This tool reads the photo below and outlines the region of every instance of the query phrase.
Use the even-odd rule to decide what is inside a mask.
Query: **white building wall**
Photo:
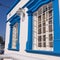
[[[15,58],[17,60],[52,60],[50,59],[56,60],[60,60],[60,57],[50,56],[39,54],[28,53],[25,51],[26,47],[27,38],[28,30],[28,16],[26,12],[26,11],[29,9],[25,8],[25,16],[23,20],[21,16],[20,25],[20,40],[19,38],[20,44],[20,51],[16,51],[8,50],[9,39],[10,35],[10,28],[9,23],[10,25],[9,21],[6,26],[6,36],[5,49],[5,55]],[[27,2],[29,1],[27,0],[21,0],[16,6],[7,16],[7,20],[13,16],[19,8],[20,6],[20,8]],[[11,16],[8,15],[11,14]]]

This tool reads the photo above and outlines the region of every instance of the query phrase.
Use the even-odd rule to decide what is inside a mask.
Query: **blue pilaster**
[[[28,14],[28,39],[26,45],[26,50],[31,50],[32,48],[32,18],[33,16],[31,11],[27,12]]]
[[[60,53],[60,31],[59,18],[59,0],[54,0],[53,3],[53,7],[54,17],[53,15],[54,21],[54,52],[56,53]]]
[[[10,49],[12,45],[12,41],[11,43],[12,39],[12,32],[13,28],[10,24],[10,35],[9,42],[8,49]]]

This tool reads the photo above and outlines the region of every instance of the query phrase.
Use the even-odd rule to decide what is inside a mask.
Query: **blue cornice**
[[[37,0],[39,1],[35,0],[34,1],[31,5],[27,6],[27,7],[29,10],[28,11],[34,12],[40,7],[44,4],[45,4],[51,1],[52,0]]]
[[[32,10],[32,12],[35,12],[38,8],[47,3],[51,1],[52,0],[43,0],[45,1],[41,0],[43,1],[39,1],[29,10]]]
[[[17,51],[19,51],[20,48],[18,47],[20,46],[19,43],[20,30],[20,17],[16,14],[12,17],[11,17],[9,21],[10,21],[10,38],[8,48],[8,50]],[[12,37],[13,31],[13,27],[15,23],[18,23],[18,38],[16,44],[16,48],[12,48]]]
[[[17,14],[14,14],[8,21],[5,22],[8,23],[6,22],[10,22],[15,18],[19,17],[20,18]]]
[[[34,0],[29,0],[22,8],[30,6]]]
[[[13,4],[9,10],[8,10],[7,14],[15,7],[20,0],[15,0],[15,4],[14,2]]]
[[[45,4],[51,1],[55,1],[53,0],[29,0],[23,7],[23,8],[26,7],[28,8],[28,11],[34,12],[35,11],[44,4]]]

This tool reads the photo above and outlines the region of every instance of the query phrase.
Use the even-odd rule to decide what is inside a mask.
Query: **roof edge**
[[[7,14],[17,5],[20,0],[16,0],[15,2],[8,11]]]

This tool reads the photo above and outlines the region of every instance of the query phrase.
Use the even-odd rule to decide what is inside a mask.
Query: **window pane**
[[[38,47],[42,47],[42,43],[38,43]]]
[[[38,23],[41,23],[41,16],[39,16],[38,19]]]
[[[47,10],[46,15],[46,19],[49,19],[49,12]]]
[[[47,11],[47,6],[45,4],[43,7],[43,13]]]
[[[43,47],[46,47],[46,42],[43,42]]]
[[[38,29],[38,34],[41,34],[41,28]]]
[[[41,24],[39,24],[38,27],[39,29],[41,26]]]
[[[43,41],[46,41],[46,35],[43,35]]]
[[[52,24],[52,18],[53,17],[49,18],[49,24]]]
[[[51,42],[53,38],[52,34],[49,34],[49,39]]]
[[[53,47],[53,42],[49,42],[49,47]]]
[[[43,26],[46,26],[46,23],[43,23]]]
[[[52,10],[50,10],[49,13],[49,17],[53,16],[52,15]]]
[[[43,27],[43,33],[47,32],[46,31],[46,27]]]
[[[41,7],[38,11],[38,15],[39,17],[42,13],[42,9]]]
[[[43,13],[43,21],[45,18],[45,13]]]
[[[49,32],[52,32],[52,25],[49,25]]]
[[[41,42],[42,39],[41,36],[38,36],[38,42]]]

